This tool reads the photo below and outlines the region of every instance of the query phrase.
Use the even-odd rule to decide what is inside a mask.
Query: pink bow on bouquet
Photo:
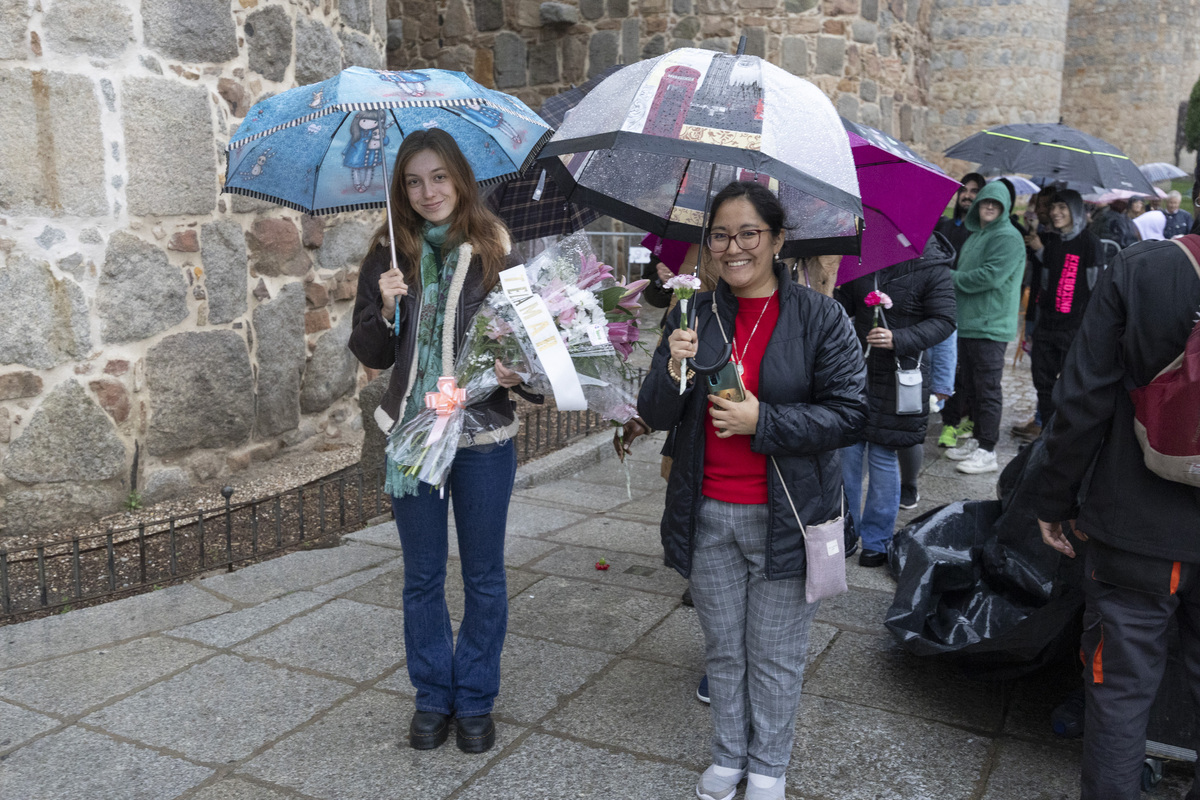
[[[452,413],[465,405],[467,394],[465,388],[458,388],[455,377],[442,376],[437,380],[437,391],[427,392],[425,396],[425,404],[428,409],[435,410],[437,415],[437,420],[430,432],[426,444],[431,445],[440,439]]]

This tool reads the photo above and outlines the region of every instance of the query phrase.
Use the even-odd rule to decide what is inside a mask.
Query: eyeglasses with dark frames
[[[754,249],[759,244],[760,236],[765,229],[744,229],[731,236],[725,233],[710,233],[706,238],[706,242],[710,250],[715,253],[725,252],[729,246],[731,239],[735,239],[740,249],[746,251]]]

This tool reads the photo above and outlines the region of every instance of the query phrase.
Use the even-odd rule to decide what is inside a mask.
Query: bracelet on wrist
[[[668,373],[673,380],[677,382],[680,380],[680,376],[678,368],[676,367],[674,358],[669,358],[667,364],[667,369]],[[687,369],[686,382],[689,383],[695,378],[695,370],[691,368]]]

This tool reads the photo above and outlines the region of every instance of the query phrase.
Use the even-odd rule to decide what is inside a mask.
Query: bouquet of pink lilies
[[[471,409],[473,402],[484,399],[498,387],[494,367],[496,360],[520,374],[531,390],[555,396],[559,410],[589,410],[620,425],[637,415],[633,370],[626,361],[642,339],[638,300],[648,281],[640,280],[624,285],[614,277],[612,267],[598,261],[582,231],[565,238],[523,265],[502,272],[500,284],[487,296],[470,325],[455,363],[455,375],[440,377],[437,391],[427,393],[425,410],[389,435],[388,454],[398,466],[432,485],[442,485],[460,442],[470,443],[481,428],[482,417]]]

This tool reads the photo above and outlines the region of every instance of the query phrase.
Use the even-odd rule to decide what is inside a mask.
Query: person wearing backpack
[[[1135,398],[1181,355],[1200,318],[1200,274],[1177,241],[1150,241],[1123,250],[1099,278],[1076,339],[1067,356],[1054,395],[1056,413],[1044,438],[1048,459],[1036,507],[1044,542],[1070,558],[1077,556],[1066,530],[1084,543],[1086,608],[1081,648],[1085,694],[1081,800],[1135,800],[1139,797],[1147,724],[1167,659],[1167,630],[1170,617],[1178,617],[1182,656],[1195,703],[1200,709],[1200,484],[1160,476],[1149,467],[1135,425]],[[1153,408],[1137,411],[1146,429],[1160,427]],[[1185,800],[1200,800],[1199,771]],[[1175,449],[1197,445],[1176,441]],[[1200,195],[1200,174],[1192,195]],[[1200,426],[1199,407],[1191,410]]]

